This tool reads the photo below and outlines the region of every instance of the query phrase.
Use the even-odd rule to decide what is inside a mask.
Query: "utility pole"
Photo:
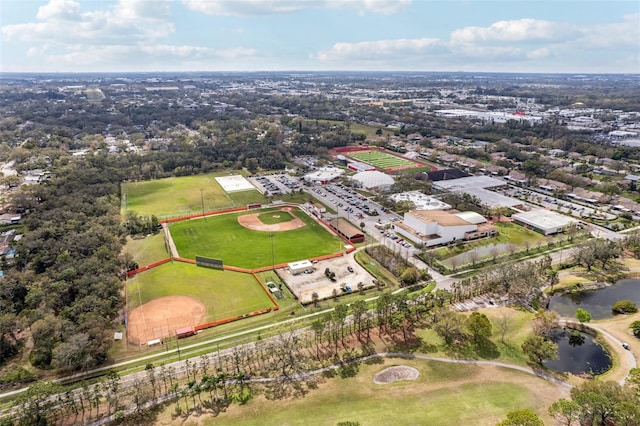
[[[203,192],[203,188],[200,188],[201,196],[202,214],[202,215],[205,220],[206,221],[204,205]]]
[[[275,234],[273,233],[274,232],[270,233],[272,257],[272,270],[276,271],[275,270],[275,265],[274,246],[274,238]]]

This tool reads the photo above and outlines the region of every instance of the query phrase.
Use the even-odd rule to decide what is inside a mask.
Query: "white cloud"
[[[169,12],[170,0],[120,0],[114,5],[103,10],[91,11],[82,11],[79,3],[72,0],[50,0],[49,3],[39,8],[36,18],[39,22],[12,25],[8,25],[1,28],[1,35],[9,41],[14,40],[30,42],[67,43],[104,44],[129,40],[133,43],[145,40],[153,40],[167,36],[174,31],[174,26],[170,19]]]
[[[531,19],[518,19],[520,20],[503,21],[499,21],[487,27],[467,27],[454,31],[451,35],[451,43],[468,43],[493,41],[496,42],[510,42],[534,40],[546,40],[548,41],[564,39],[577,31],[571,26],[567,24]]]
[[[329,8],[334,9],[356,9],[360,14],[371,13],[388,15],[398,12],[411,4],[412,0],[308,0],[304,1],[298,0],[182,0],[183,4],[190,9],[199,12],[209,15],[236,16],[250,16],[284,14],[294,13],[307,9]]]
[[[638,57],[640,42],[640,14],[626,16],[619,22],[606,25],[589,25],[581,26],[559,22],[524,19],[496,22],[486,27],[466,27],[453,31],[448,39],[419,38],[335,43],[330,49],[320,51],[315,57],[320,66],[338,69],[372,69],[377,66],[391,65],[398,69],[452,70],[460,69],[529,71],[534,72],[569,71],[573,65],[576,70],[600,72],[603,64],[595,64],[591,58],[598,57],[603,62],[622,65],[616,72],[638,72],[640,68]]]
[[[46,21],[49,20],[68,20],[72,21],[81,19],[80,6],[76,1],[70,0],[51,0],[49,3],[43,6],[39,7],[36,17],[37,19]]]

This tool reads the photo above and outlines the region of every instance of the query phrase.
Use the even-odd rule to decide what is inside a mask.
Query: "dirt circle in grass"
[[[152,300],[132,310],[128,317],[128,339],[131,344],[145,344],[152,340],[175,336],[176,329],[191,327],[204,323],[207,311],[205,305],[195,298],[186,296],[167,296]]]
[[[405,380],[416,380],[419,375],[419,371],[412,367],[403,365],[401,366],[393,366],[386,369],[376,374],[373,379],[374,383],[379,384],[384,384],[391,383],[396,381]]]

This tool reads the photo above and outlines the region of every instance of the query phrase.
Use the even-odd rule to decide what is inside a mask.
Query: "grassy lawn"
[[[180,262],[173,262],[148,270],[129,279],[127,283],[128,301],[128,309],[131,310],[140,305],[160,297],[175,295],[189,296],[200,300],[207,308],[207,322],[235,316],[270,307],[272,303],[261,287],[251,275],[247,274],[209,269]]]
[[[304,221],[307,226],[294,230],[271,233],[267,232],[250,230],[238,224],[237,217],[245,213],[226,214],[202,219],[179,222],[170,225],[171,234],[181,257],[193,259],[198,255],[222,259],[225,264],[247,268],[254,268],[272,265],[272,242],[273,244],[273,256],[276,264],[286,263],[333,253],[342,249],[342,240],[332,235],[316,222],[301,211],[291,213]],[[272,210],[282,214],[280,210]]]
[[[339,422],[350,421],[358,422],[362,425],[451,425],[455,424],[494,425],[510,411],[526,407],[535,410],[547,423],[551,420],[546,413],[546,407],[563,393],[558,386],[525,374],[497,368],[450,364],[419,360],[384,359],[380,364],[360,365],[357,376],[344,379],[336,377],[325,381],[303,398],[272,401],[260,395],[243,406],[235,404],[216,417],[200,416],[196,421],[201,424],[255,425],[258,418],[261,425],[335,425]],[[408,365],[420,370],[420,375],[416,381],[401,381],[384,385],[373,384],[372,378],[378,372],[392,365]],[[169,406],[158,420],[163,421],[174,408]]]
[[[123,210],[136,212],[143,215],[155,215],[161,219],[167,217],[192,214],[202,212],[203,204],[205,212],[225,208],[241,206],[248,204],[265,202],[265,198],[256,190],[241,191],[227,194],[217,182],[214,177],[230,175],[229,172],[189,176],[167,178],[149,181],[124,183],[122,188],[123,198]]]
[[[528,361],[521,351],[521,346],[528,335],[532,332],[530,322],[533,317],[532,313],[504,307],[498,308],[482,309],[478,312],[484,313],[492,323],[492,335],[489,343],[478,348],[473,345],[466,347],[447,348],[441,338],[431,329],[426,328],[418,330],[416,334],[422,339],[423,345],[417,351],[439,356],[449,356],[462,357],[468,359],[483,359],[504,362],[526,366]],[[499,325],[502,317],[506,317],[507,329],[503,343],[501,337],[501,329]]]
[[[163,233],[161,232],[139,239],[133,239],[130,237],[127,238],[127,242],[123,250],[125,253],[129,253],[141,267],[169,257],[169,253],[165,249]]]
[[[545,237],[541,234],[511,222],[500,222],[495,224],[499,234],[498,236],[468,243],[461,246],[442,247],[435,250],[435,253],[442,259],[446,259],[450,257],[455,256],[475,248],[493,245],[501,245],[512,244],[519,247],[519,249],[524,248],[527,243],[533,248],[538,244],[546,241]],[[507,252],[506,246],[499,253]]]

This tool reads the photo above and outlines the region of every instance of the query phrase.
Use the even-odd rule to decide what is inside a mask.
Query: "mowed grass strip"
[[[271,307],[272,303],[258,282],[249,274],[210,269],[175,261],[136,275],[128,280],[127,285],[128,307],[129,311],[143,304],[160,297],[179,295],[192,297],[202,302],[207,310],[207,322],[236,316],[262,309]]]
[[[215,179],[216,176],[230,175],[227,173],[213,173],[200,175],[168,178],[148,181],[124,183],[122,187],[123,201],[123,210],[128,211],[134,211],[142,215],[155,215],[160,219],[202,212],[204,202],[204,211],[210,211],[233,207],[244,206],[248,204],[265,202],[265,198],[256,190],[252,190],[229,193],[225,192]]]
[[[181,257],[193,259],[197,256],[202,256],[222,259],[224,264],[251,269],[272,265],[272,242],[275,264],[286,263],[338,252],[343,248],[343,241],[329,232],[303,212],[296,210],[292,214],[304,221],[306,226],[295,230],[276,232],[267,232],[250,230],[240,225],[236,219],[247,212],[220,215],[200,219],[177,222],[170,225],[171,236]],[[280,210],[274,209],[263,213],[276,214],[284,213]],[[269,235],[273,234],[273,241]]]
[[[265,224],[276,224],[288,222],[294,220],[294,217],[289,213],[285,211],[281,211],[275,212],[262,213],[258,215],[258,219]]]
[[[459,365],[418,360],[385,359],[383,364],[373,365],[360,365],[358,376],[346,379],[336,378],[327,380],[302,398],[274,401],[268,400],[262,395],[241,406],[234,404],[214,418],[205,418],[203,425],[224,424],[239,426],[256,424],[256,419],[260,419],[260,425],[319,425],[334,426],[340,422],[348,421],[357,422],[362,425],[494,425],[510,411],[523,408],[531,408],[550,424],[551,419],[546,413],[546,406],[558,398],[562,391],[559,386],[519,372],[493,367]],[[382,385],[372,383],[374,374],[392,365],[408,365],[420,370],[420,375],[416,381],[403,381]]]

